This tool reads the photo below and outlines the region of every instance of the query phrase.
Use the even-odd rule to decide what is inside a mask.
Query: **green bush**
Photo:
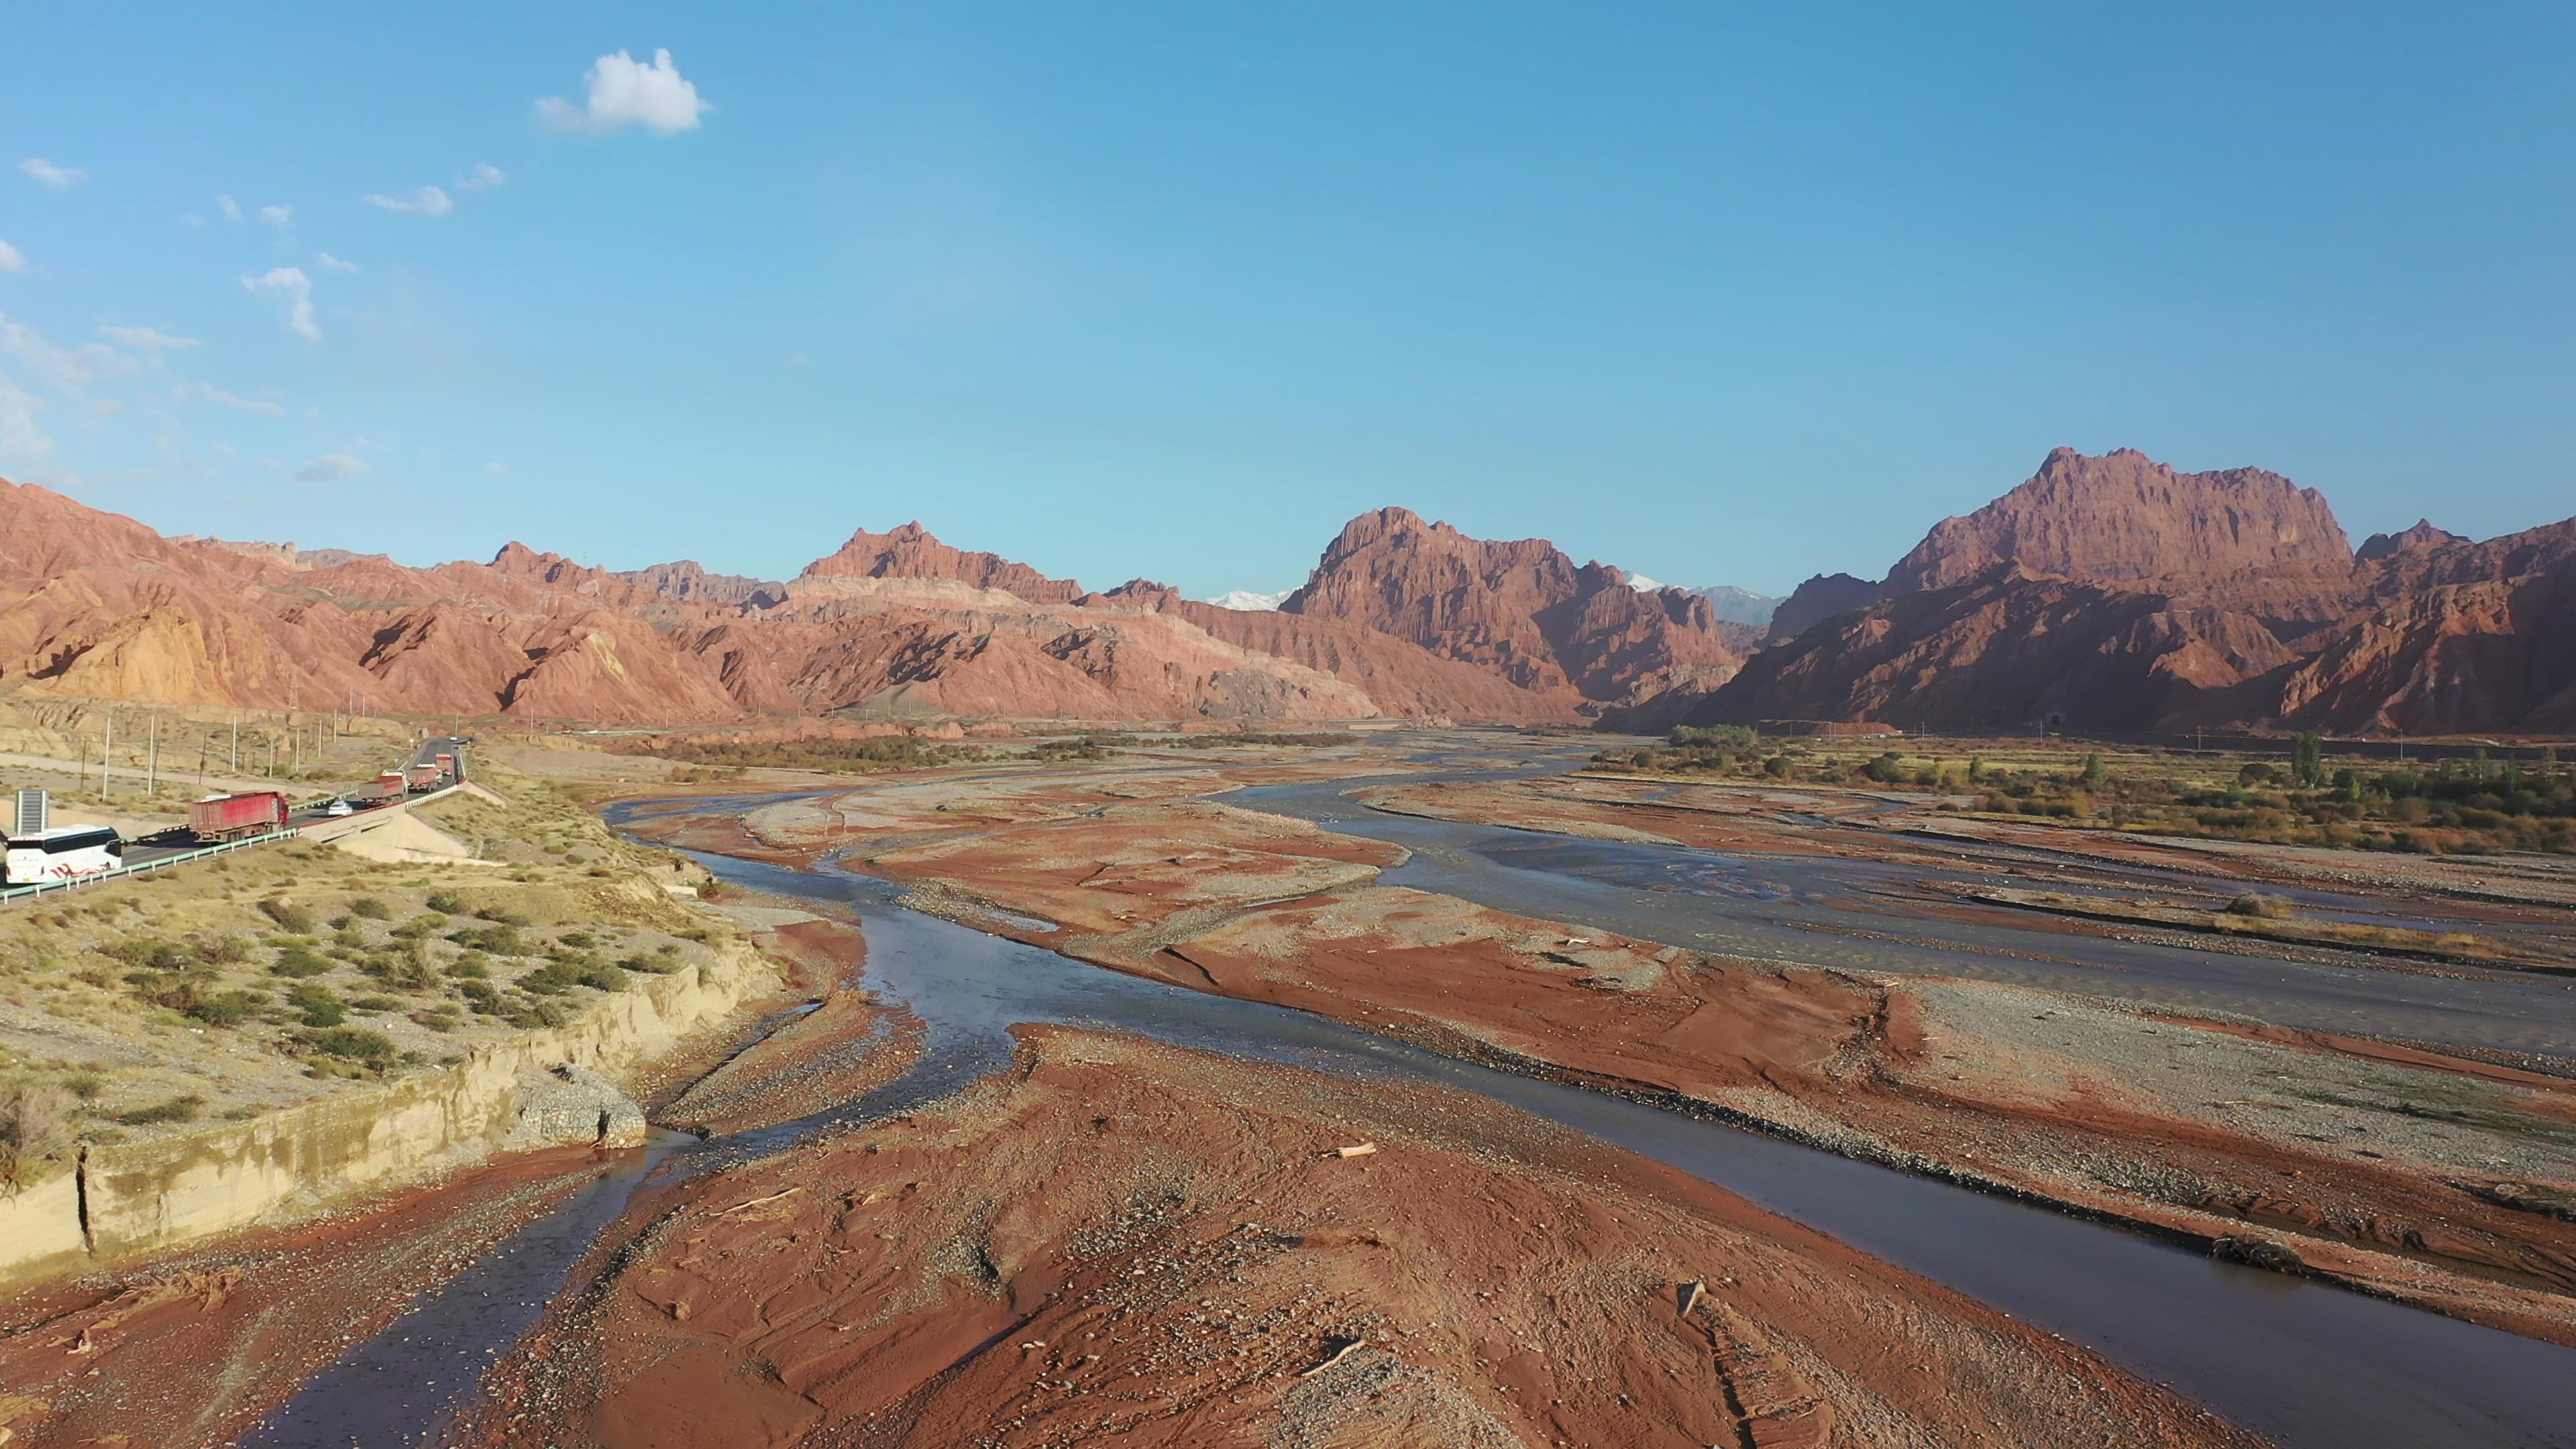
[[[399,1053],[395,1043],[382,1033],[371,1029],[334,1026],[330,1028],[305,1032],[300,1039],[303,1045],[317,1053],[361,1062],[371,1067],[380,1069],[394,1060]]]
[[[392,908],[381,899],[369,895],[351,899],[348,906],[350,913],[361,918],[378,921],[391,920]]]
[[[117,1115],[115,1120],[124,1125],[137,1126],[195,1121],[206,1101],[198,1094],[186,1094],[149,1106],[133,1109]]]
[[[259,902],[259,909],[274,922],[286,930],[298,934],[311,934],[316,928],[316,919],[309,909],[292,903],[282,897],[272,897]]]
[[[203,996],[180,1009],[185,1016],[210,1026],[232,1027],[249,1018],[268,999],[264,993],[235,989]]]
[[[281,950],[276,960],[269,968],[270,974],[291,979],[301,979],[323,974],[332,969],[333,963],[302,946],[290,946]]]

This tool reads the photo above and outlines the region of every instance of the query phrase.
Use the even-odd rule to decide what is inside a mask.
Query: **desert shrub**
[[[354,897],[348,904],[349,913],[364,919],[379,921],[391,920],[392,908],[381,899],[370,896]]]
[[[399,1054],[395,1043],[382,1033],[371,1029],[336,1026],[303,1033],[299,1041],[315,1053],[359,1062],[378,1069],[393,1062]]]
[[[247,960],[252,944],[243,937],[227,934],[218,934],[195,939],[191,944],[191,952],[199,962],[209,966],[238,964]]]
[[[205,1103],[203,1096],[191,1093],[168,1099],[159,1103],[129,1110],[115,1115],[115,1120],[123,1125],[138,1126],[190,1122],[198,1117]]]
[[[530,950],[515,926],[506,924],[461,928],[448,934],[447,940],[470,951],[478,951],[501,956],[525,956]]]
[[[0,1091],[0,1182],[15,1188],[33,1176],[33,1164],[46,1154],[77,1105],[73,1094],[58,1087],[20,1081]]]
[[[329,989],[310,983],[299,983],[286,993],[286,1001],[302,1014],[302,1025],[313,1028],[337,1027],[346,1020],[347,1008]]]
[[[2283,897],[2251,891],[2236,898],[2227,906],[2227,914],[2263,920],[2284,920],[2292,918],[2294,914],[2292,903]]]
[[[271,897],[261,901],[258,907],[262,913],[285,930],[298,934],[311,934],[316,928],[316,919],[309,909],[293,903],[282,897]]]
[[[237,1026],[254,1014],[268,999],[264,993],[237,989],[204,994],[178,1009],[186,1016],[207,1025],[221,1027]]]
[[[128,938],[99,948],[104,955],[136,970],[158,972],[182,972],[197,966],[197,957],[188,948],[166,940],[146,938]]]
[[[270,974],[291,979],[302,979],[322,974],[332,969],[332,962],[302,946],[289,946],[282,949],[269,968]]]
[[[463,914],[466,910],[465,901],[454,892],[441,890],[430,893],[423,902],[429,911],[451,915]]]

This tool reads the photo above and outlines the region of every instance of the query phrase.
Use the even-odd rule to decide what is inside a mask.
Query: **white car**
[[[324,810],[325,817],[334,818],[348,817],[355,813],[355,808],[345,799],[334,798]]]

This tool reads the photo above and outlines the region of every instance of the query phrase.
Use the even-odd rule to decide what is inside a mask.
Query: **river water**
[[[1345,798],[1346,782],[1254,787],[1219,796],[1229,804],[1314,821],[1330,829],[1406,846],[1414,858],[1382,879],[1523,914],[1696,949],[1774,961],[1863,971],[1960,976],[2040,987],[2147,1009],[2251,1019],[2305,1029],[2576,1058],[2576,978],[2468,968],[2438,974],[2360,964],[2324,964],[2071,933],[1943,920],[1912,907],[1901,889],[1926,876],[2063,890],[2062,880],[2011,877],[2017,851],[1975,851],[1978,870],[1946,875],[1919,867],[1824,857],[1732,856],[1684,847],[1578,839],[1513,829],[1386,814]],[[2315,891],[2315,902],[2357,907],[2368,903]]]
[[[625,1174],[592,1188],[492,1253],[315,1379],[245,1443],[280,1449],[431,1443],[479,1384],[483,1367],[526,1332],[642,1184],[784,1147],[938,1098],[1008,1063],[1013,1023],[1068,1023],[1117,1030],[1254,1059],[1448,1085],[1664,1162],[2079,1343],[2290,1449],[2375,1449],[2379,1446],[2576,1446],[2576,1352],[2300,1280],[2222,1263],[2132,1234],[1596,1093],[1459,1063],[1299,1013],[1108,972],[900,907],[890,888],[864,877],[699,856],[720,877],[760,891],[846,903],[862,912],[867,943],[866,983],[885,1001],[909,1006],[928,1026],[923,1061],[896,1082],[793,1124],[709,1145],[662,1137]],[[1518,900],[1512,908],[1552,915],[1545,901]]]

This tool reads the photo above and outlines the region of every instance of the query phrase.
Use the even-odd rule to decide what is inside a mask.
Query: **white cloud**
[[[18,165],[23,173],[53,190],[63,190],[88,180],[88,172],[81,168],[59,166],[43,158],[27,158]]]
[[[639,63],[623,50],[601,57],[586,74],[587,98],[581,106],[556,96],[538,101],[537,116],[548,124],[595,135],[606,134],[628,125],[641,125],[665,137],[700,127],[699,116],[717,108],[700,98],[694,85],[679,74],[667,49],[657,49],[651,64]]]
[[[102,335],[128,348],[139,351],[154,352],[198,347],[200,343],[198,339],[164,333],[150,326],[128,326],[106,325],[98,329]]]
[[[486,472],[495,475],[505,474],[508,470],[504,464],[498,461],[488,461],[483,466]]]
[[[99,343],[84,344],[76,348],[58,347],[32,328],[0,316],[0,355],[11,356],[33,368],[46,387],[72,392],[101,377],[133,375],[141,370],[135,360]]]
[[[347,480],[368,472],[370,466],[361,459],[345,453],[334,453],[317,457],[296,470],[293,476],[297,481],[311,483],[327,483]]]
[[[478,162],[465,177],[459,179],[457,183],[458,189],[466,191],[476,191],[500,188],[507,184],[507,173],[492,164]]]
[[[180,398],[193,397],[228,408],[264,416],[280,417],[286,413],[283,403],[268,399],[243,397],[201,381],[179,391]]]
[[[100,417],[109,417],[121,415],[126,409],[126,404],[122,399],[104,398],[95,401],[92,405],[93,412]]]
[[[243,210],[231,195],[218,194],[215,199],[222,214],[228,221],[239,222],[243,219]]]
[[[27,264],[22,253],[4,239],[0,239],[0,272],[16,272],[25,270]]]
[[[355,273],[361,270],[358,265],[340,258],[326,251],[316,253],[317,263],[326,270],[347,273]]]
[[[48,404],[21,390],[7,376],[0,376],[0,453],[32,458],[42,457],[50,453],[53,443],[36,420],[36,414]]]
[[[243,285],[253,293],[280,296],[288,300],[289,306],[286,324],[289,329],[313,341],[321,341],[322,334],[315,321],[310,278],[300,268],[278,267],[259,277],[243,276]]]
[[[411,192],[399,195],[369,194],[361,199],[367,204],[391,212],[438,217],[447,215],[453,209],[453,201],[444,190],[433,185],[424,185]]]
[[[292,205],[276,204],[262,207],[258,213],[259,219],[264,223],[282,232],[291,228],[293,216]]]
[[[206,223],[202,213],[188,212],[182,215],[182,223],[189,228],[201,228]]]

